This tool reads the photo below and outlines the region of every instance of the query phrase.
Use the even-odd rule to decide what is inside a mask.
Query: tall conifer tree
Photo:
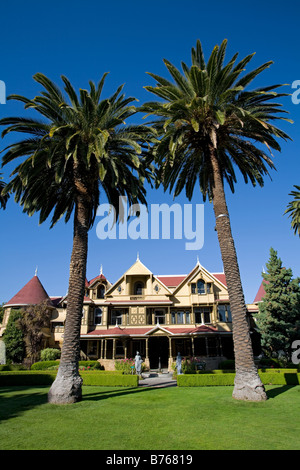
[[[300,278],[293,279],[293,274],[291,269],[283,268],[281,259],[278,256],[275,250],[271,247],[270,252],[270,258],[267,264],[267,273],[263,273],[265,293],[262,301],[259,305],[259,312],[257,322],[260,331],[262,348],[269,355],[275,355],[282,350],[290,358],[292,342],[300,337]]]

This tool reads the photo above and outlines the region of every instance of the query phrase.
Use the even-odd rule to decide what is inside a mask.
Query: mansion
[[[155,275],[138,259],[113,285],[100,270],[100,274],[86,283],[81,325],[81,354],[83,359],[98,359],[105,369],[112,370],[116,359],[133,358],[139,352],[148,368],[153,369],[170,369],[179,351],[182,356],[195,356],[206,362],[208,369],[217,367],[222,360],[233,358],[232,323],[225,273],[210,273],[198,262],[188,275]],[[61,347],[64,336],[64,326],[68,299],[67,295],[63,297],[49,297],[36,274],[10,301],[5,304],[3,322],[0,326],[0,340],[7,324],[11,309],[17,309],[48,300],[52,313],[49,327],[45,332],[45,347]],[[260,291],[253,304],[247,305],[248,317],[252,338],[257,336],[252,318],[258,310],[258,304],[262,293]]]

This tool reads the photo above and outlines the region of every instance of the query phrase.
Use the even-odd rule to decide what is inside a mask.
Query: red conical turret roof
[[[51,305],[51,301],[46,291],[40,281],[36,274],[11,300],[7,302],[5,306],[20,306],[33,304],[35,305],[40,303],[46,300],[48,300]]]

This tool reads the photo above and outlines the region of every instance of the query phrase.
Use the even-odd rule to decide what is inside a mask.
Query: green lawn
[[[270,400],[262,403],[249,403],[236,401],[231,398],[232,387],[175,387],[159,389],[132,389],[85,386],[83,390],[83,400],[73,405],[56,406],[47,403],[48,387],[4,387],[0,389],[0,450],[12,449],[17,450],[74,450],[173,450],[238,449],[300,449],[300,386],[266,386]]]

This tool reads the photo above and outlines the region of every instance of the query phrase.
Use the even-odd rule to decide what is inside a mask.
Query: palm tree
[[[4,178],[1,176],[0,177],[0,208],[6,209],[6,204],[8,200],[9,196],[10,195],[6,194],[4,195],[3,193],[6,186],[5,182],[1,180]],[[1,172],[0,174],[1,175]]]
[[[224,66],[227,39],[219,46],[215,46],[206,64],[201,44],[198,39],[196,48],[192,48],[192,63],[191,68],[182,62],[182,72],[167,60],[164,62],[173,80],[168,80],[152,73],[148,74],[157,81],[155,86],[145,86],[147,90],[161,99],[145,103],[140,110],[157,117],[153,124],[160,138],[154,149],[157,166],[158,185],[162,183],[164,188],[174,192],[174,196],[179,195],[184,188],[188,199],[192,198],[194,187],[199,185],[204,202],[207,196],[213,203],[217,232],[228,289],[233,321],[233,334],[236,369],[235,385],[233,395],[237,399],[258,401],[266,399],[265,391],[255,367],[248,325],[246,308],[237,258],[223,184],[226,180],[233,193],[236,181],[235,166],[239,169],[246,182],[263,186],[263,177],[268,174],[268,168],[274,168],[272,160],[257,144],[264,144],[269,149],[281,150],[276,137],[288,139],[287,135],[270,123],[276,119],[284,119],[278,115],[281,105],[273,102],[274,97],[286,96],[273,91],[281,85],[270,86],[250,91],[245,90],[255,77],[268,67],[273,62],[268,62],[241,77],[242,73],[254,54],[249,55],[236,64],[238,53]]]
[[[58,374],[49,392],[48,399],[50,403],[70,403],[80,400],[82,380],[78,371],[78,363],[80,352],[80,329],[85,285],[88,241],[88,231],[92,227],[99,202],[100,190],[106,195],[108,202],[114,206],[118,218],[119,196],[127,196],[129,204],[139,202],[146,204],[144,184],[144,178],[150,179],[150,170],[144,163],[144,154],[151,131],[147,126],[130,125],[124,126],[124,121],[135,113],[137,109],[131,104],[135,98],[126,98],[121,94],[122,86],[108,99],[101,99],[101,94],[106,74],[102,77],[97,86],[90,81],[90,92],[81,88],[78,96],[68,79],[62,76],[68,100],[64,98],[62,91],[48,78],[39,72],[33,78],[45,88],[40,94],[31,100],[19,95],[12,95],[8,98],[25,102],[25,108],[32,108],[42,116],[41,120],[31,118],[15,117],[2,118],[0,124],[7,126],[2,133],[2,137],[13,131],[27,134],[26,138],[6,147],[3,161],[4,165],[20,157],[26,157],[15,169],[12,174],[13,178],[7,185],[6,192],[14,192],[16,201],[23,205],[23,211],[30,215],[36,212],[40,213],[40,223],[44,222],[52,213],[51,228],[64,215],[66,223],[74,212],[73,248],[71,257],[66,319],[61,359]]]
[[[289,215],[291,218],[291,226],[294,231],[294,233],[299,235],[300,237],[300,186],[294,185],[295,191],[290,191],[292,192],[288,195],[293,197],[293,198],[288,204],[285,214],[289,213]]]

